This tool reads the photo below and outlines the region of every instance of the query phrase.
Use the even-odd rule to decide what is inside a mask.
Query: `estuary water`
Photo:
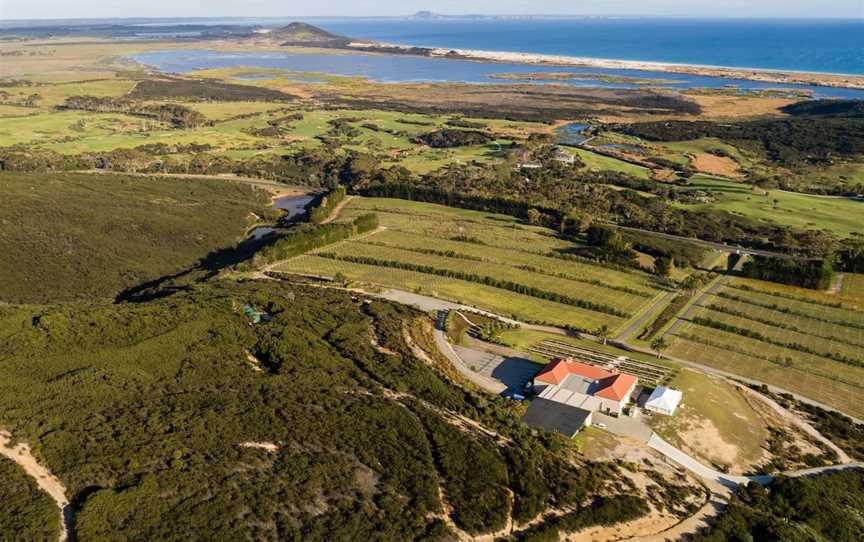
[[[371,55],[355,53],[330,53],[324,54],[271,51],[265,52],[233,52],[206,50],[176,50],[153,52],[131,56],[135,61],[170,73],[183,73],[203,69],[234,67],[276,68],[296,72],[314,72],[345,76],[357,76],[384,83],[431,82],[502,83],[495,76],[518,74],[557,73],[573,73],[573,79],[548,81],[531,81],[538,84],[551,83],[588,87],[627,88],[643,88],[645,86],[617,78],[624,77],[652,80],[651,85],[674,89],[735,87],[742,90],[781,90],[791,92],[807,91],[818,97],[851,98],[864,98],[864,90],[770,83],[729,78],[637,70],[546,66],[410,56],[406,55]],[[615,78],[612,82],[591,77],[598,75]]]

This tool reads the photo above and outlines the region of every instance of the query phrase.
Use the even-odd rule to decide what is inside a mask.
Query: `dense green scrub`
[[[247,186],[223,181],[67,173],[41,174],[0,173],[0,301],[41,303],[97,297],[112,297],[124,289],[185,268],[214,251],[233,245],[244,236],[253,212],[263,216],[270,212],[269,198]]]
[[[829,540],[836,542],[859,542],[864,528],[864,472],[860,470],[826,474],[813,478],[780,478],[766,488],[753,484],[741,490],[718,521],[707,534],[695,537],[698,542],[719,542],[752,540],[794,542]]]
[[[511,513],[523,521],[550,509],[588,506],[599,492],[630,494],[613,464],[587,464],[571,457],[560,437],[536,435],[518,421],[515,402],[480,395],[455,385],[430,365],[414,357],[402,331],[419,312],[377,300],[368,305],[342,292],[268,282],[207,286],[142,304],[69,304],[51,307],[0,307],[0,425],[30,444],[49,469],[63,481],[77,509],[77,535],[80,542],[108,540],[443,540],[451,533],[444,514],[459,528],[474,534],[502,529]],[[242,309],[247,304],[270,316],[254,326]],[[250,447],[248,443],[270,443],[275,450]],[[475,421],[501,437],[478,430]]]
[[[53,542],[57,540],[60,530],[60,512],[49,496],[40,490],[35,482],[25,473],[23,469],[10,460],[0,456],[0,542],[26,541],[31,542]]]

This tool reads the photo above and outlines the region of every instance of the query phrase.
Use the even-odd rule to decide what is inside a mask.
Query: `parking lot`
[[[525,358],[514,356],[503,356],[465,347],[454,345],[454,349],[458,355],[471,370],[479,374],[503,383],[507,388],[503,395],[510,396],[515,393],[522,394],[526,383],[529,382],[543,367]]]

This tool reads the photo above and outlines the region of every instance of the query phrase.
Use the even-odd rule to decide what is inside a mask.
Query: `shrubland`
[[[180,271],[242,240],[252,222],[251,212],[263,217],[273,216],[268,196],[245,185],[220,180],[186,179],[69,173],[24,174],[0,172],[0,218],[0,300],[7,302],[54,302],[88,298],[112,298],[127,288]]]
[[[764,488],[754,483],[740,489],[718,521],[704,534],[697,535],[694,539],[699,542],[722,542],[744,540],[774,540],[788,542],[801,542],[815,540],[830,540],[836,542],[857,542],[864,529],[864,473],[860,470],[849,471],[823,474],[815,477],[779,478]]]
[[[7,542],[27,541],[32,542],[55,542],[60,532],[60,513],[55,504],[47,494],[42,491],[28,474],[11,460],[0,455],[0,502],[3,506],[0,510],[0,541]]]
[[[578,527],[630,519],[641,513],[641,498],[632,495],[632,505],[594,517],[595,496],[630,495],[615,482],[620,475],[614,465],[588,463],[576,458],[561,437],[534,434],[519,421],[514,402],[485,396],[453,384],[435,368],[415,357],[404,333],[420,315],[411,309],[379,300],[368,304],[333,290],[268,282],[201,286],[148,302],[115,304],[81,303],[58,306],[0,307],[0,350],[9,354],[0,361],[0,425],[30,443],[44,464],[63,481],[75,506],[78,541],[117,539],[206,540],[235,538],[309,540],[359,539],[382,540],[444,540],[452,538],[452,526],[475,534],[501,529],[512,511],[522,522],[554,507],[581,511]],[[243,313],[247,304],[268,316],[256,325]]]

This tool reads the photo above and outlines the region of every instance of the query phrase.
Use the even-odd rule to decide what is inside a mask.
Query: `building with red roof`
[[[534,390],[541,398],[559,402],[586,410],[620,415],[635,390],[638,380],[635,376],[595,365],[578,361],[571,358],[558,358],[549,363],[541,372],[534,377],[533,386]]]

